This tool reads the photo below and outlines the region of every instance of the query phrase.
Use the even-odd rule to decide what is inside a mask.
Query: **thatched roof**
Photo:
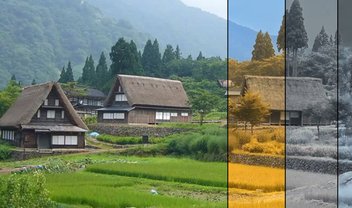
[[[64,92],[59,84],[54,82],[49,82],[43,84],[35,85],[24,88],[21,94],[7,111],[0,119],[0,126],[13,127],[19,127],[22,125],[29,124],[32,118],[48,96],[52,90],[56,90],[62,102],[64,108],[66,109],[73,124],[83,129],[89,129],[80,118],[67,98]]]
[[[104,104],[104,107],[108,107],[112,105],[115,95],[117,87],[116,86],[120,83],[122,89],[126,96],[130,106],[154,106],[165,107],[186,108],[190,108],[187,95],[185,91],[181,82],[176,80],[173,80],[157,78],[140,76],[122,75],[117,75],[114,83]]]
[[[286,103],[286,110],[290,110],[301,111],[307,109],[311,105],[318,104],[326,104],[328,101],[325,91],[322,84],[322,80],[318,78],[302,77],[287,77],[285,81],[285,77],[256,76],[245,76],[245,78],[241,94],[243,95],[246,91],[257,92],[261,97],[263,101],[269,104],[271,110],[285,110],[285,101]]]

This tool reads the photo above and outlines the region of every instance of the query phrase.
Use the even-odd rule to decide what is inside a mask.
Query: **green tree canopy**
[[[209,113],[214,109],[217,103],[217,101],[215,97],[207,91],[203,90],[199,90],[194,96],[191,100],[192,108],[194,111],[200,114],[200,123],[202,126],[203,122],[204,116]]]
[[[330,44],[329,37],[325,31],[324,26],[322,26],[322,28],[318,35],[316,36],[313,46],[312,51],[314,52],[318,52],[321,47],[324,47]]]
[[[14,102],[18,96],[21,92],[21,86],[14,80],[10,80],[4,90],[0,91],[0,117],[3,115]]]
[[[286,44],[285,41],[285,29],[286,25],[285,24],[286,18],[286,14],[285,14],[283,17],[280,29],[278,33],[277,42],[277,47],[279,52],[286,49],[285,44]],[[287,13],[288,12],[286,9],[286,13]]]

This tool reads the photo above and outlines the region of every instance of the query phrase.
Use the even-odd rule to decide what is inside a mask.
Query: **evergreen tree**
[[[177,45],[175,53],[175,58],[178,60],[182,59],[181,58],[181,53],[178,45]]]
[[[110,71],[112,76],[114,76],[117,74],[138,74],[140,73],[140,69],[138,65],[138,55],[135,54],[138,52],[133,52],[134,50],[135,49],[131,48],[131,44],[125,41],[124,38],[120,38],[115,45],[111,48],[110,57],[112,63],[110,67]]]
[[[192,55],[190,55],[192,54],[188,55],[187,60],[192,61],[193,59]]]
[[[140,54],[138,50],[137,51],[137,47],[133,40],[130,41],[130,46],[131,52],[135,60],[136,64],[135,63],[135,68],[132,70],[136,73],[134,74],[143,74],[143,72],[142,67]]]
[[[153,76],[158,76],[160,75],[161,59],[161,55],[159,49],[159,44],[156,38],[152,45],[152,43],[151,40],[148,40],[145,45],[142,57],[142,64],[146,75]]]
[[[74,82],[73,71],[71,66],[71,62],[69,60],[65,75],[66,79],[66,82]]]
[[[163,64],[166,64],[170,62],[171,61],[176,59],[176,57],[173,47],[171,45],[167,45],[165,50],[163,54],[162,61]]]
[[[330,38],[329,43],[331,46],[334,45],[334,40],[332,35],[330,35]]]
[[[36,85],[36,80],[34,78],[31,83],[31,85]]]
[[[264,35],[263,39],[264,45],[264,58],[266,59],[274,56],[275,55],[275,51],[273,46],[271,38],[268,32],[267,31]]]
[[[65,67],[64,65],[61,71],[60,77],[58,81],[58,82],[62,83],[66,83],[67,82],[66,73]]]
[[[284,15],[282,21],[282,23],[280,29],[278,33],[277,42],[277,46],[279,53],[281,50],[285,50],[285,30],[286,24],[285,26],[286,15]],[[286,9],[286,13],[288,12]]]
[[[13,81],[16,81],[16,76],[13,74],[11,77],[12,82]]]
[[[254,46],[253,46],[254,48],[252,52],[252,60],[261,60],[265,58],[265,49],[264,36],[261,30],[260,30],[257,35]]]
[[[320,32],[316,37],[313,45],[312,51],[315,52],[316,52],[322,47],[329,45],[329,37],[326,33],[324,27],[325,26],[323,26]]]
[[[95,86],[99,89],[103,89],[102,88],[105,84],[105,83],[109,81],[110,77],[108,71],[107,63],[106,62],[106,58],[104,52],[102,52],[100,56],[99,61],[96,67],[96,82]]]
[[[89,57],[86,57],[85,63],[82,70],[82,75],[80,79],[79,80],[78,79],[79,83],[86,84],[88,82],[89,78],[89,71],[88,67],[89,63],[88,64]]]
[[[297,61],[298,53],[298,49],[304,48],[308,47],[308,38],[307,33],[304,26],[303,10],[301,6],[300,5],[299,0],[294,0],[287,15],[286,34],[286,42],[287,54],[292,57],[292,63],[291,65],[289,62],[289,68],[291,68],[290,64],[291,66],[292,65],[292,74],[288,73],[288,75],[297,76],[298,74],[297,69],[298,59]]]
[[[200,51],[198,56],[196,60],[199,61],[204,60],[205,59],[202,54],[202,52]]]
[[[87,84],[90,86],[94,86],[96,81],[95,67],[94,60],[91,54],[88,59],[88,77]]]

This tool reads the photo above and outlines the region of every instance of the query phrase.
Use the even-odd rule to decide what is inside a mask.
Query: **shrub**
[[[286,143],[291,144],[306,144],[310,142],[314,139],[314,134],[312,131],[312,130],[305,128],[299,128],[295,129],[287,129],[286,132]]]
[[[271,141],[272,139],[272,134],[271,134],[267,132],[263,132],[256,135],[256,137],[257,141],[262,143]]]
[[[14,174],[7,178],[0,178],[0,208],[16,207],[33,208],[31,207],[44,208],[48,208],[55,207],[55,205],[49,198],[48,192],[45,187],[45,177],[41,174],[35,173],[30,175],[25,174],[21,175]]]
[[[0,160],[5,160],[10,158],[11,156],[12,150],[11,146],[6,144],[1,144],[0,142]]]
[[[95,116],[86,116],[88,117],[84,117],[83,120],[86,125],[95,124],[97,123],[97,117]]]
[[[285,129],[283,128],[277,128],[272,132],[272,136],[271,140],[276,141],[280,143],[285,143]]]
[[[122,145],[129,144],[138,144],[142,143],[142,138],[140,137],[122,137],[110,135],[104,134],[97,136],[97,140],[110,143]]]
[[[275,141],[263,143],[260,143],[254,140],[254,141],[251,142],[246,144],[242,147],[242,150],[252,153],[261,153],[279,155],[283,155],[285,154],[284,149],[284,145]]]
[[[241,149],[243,145],[244,145],[250,142],[252,138],[252,135],[249,133],[244,131],[236,130],[234,131],[233,132],[233,137],[230,139],[233,139],[232,145],[234,146],[233,149]]]

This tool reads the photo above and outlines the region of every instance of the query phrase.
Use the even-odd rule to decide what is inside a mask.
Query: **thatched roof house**
[[[302,77],[281,77],[259,76],[245,76],[245,77],[241,93],[243,95],[248,91],[257,92],[265,103],[269,104],[270,109],[272,113],[271,115],[270,122],[275,123],[279,122],[283,123],[285,120],[290,124],[300,125],[304,123],[303,111],[307,109],[311,106],[317,104],[323,105],[329,102],[322,84],[322,80],[318,78]],[[286,120],[285,117],[285,109],[286,111]]]
[[[24,88],[21,94],[0,120],[0,128],[2,138],[10,141],[18,146],[24,147],[41,148],[58,148],[65,147],[84,148],[84,132],[86,132],[88,128],[80,118],[73,107],[59,84],[52,82],[36,85]]]
[[[104,103],[104,108],[98,109],[98,121],[103,122],[134,123],[154,123],[170,121],[175,121],[180,122],[189,121],[190,117],[190,107],[187,95],[181,82],[176,80],[163,79],[150,77],[125,75],[117,75],[112,87]]]

